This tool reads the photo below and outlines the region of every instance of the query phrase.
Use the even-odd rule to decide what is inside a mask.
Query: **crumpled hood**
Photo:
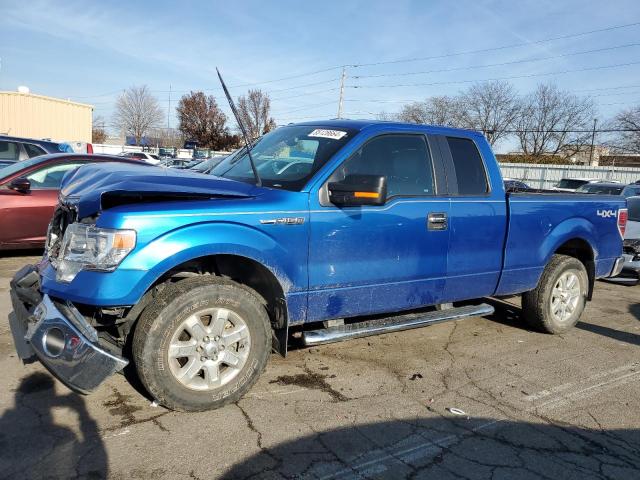
[[[260,188],[253,185],[232,180],[184,171],[179,172],[175,170],[147,165],[140,165],[121,163],[100,162],[83,166],[66,175],[61,185],[60,198],[62,203],[74,205],[80,218],[92,215],[103,209],[127,203],[225,197],[244,198],[254,196],[259,192]]]

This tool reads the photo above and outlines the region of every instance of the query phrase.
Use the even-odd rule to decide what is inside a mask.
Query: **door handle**
[[[428,230],[446,230],[448,227],[447,213],[435,212],[433,213],[429,213],[427,219],[427,224]]]

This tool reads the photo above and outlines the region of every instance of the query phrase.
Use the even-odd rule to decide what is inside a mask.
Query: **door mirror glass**
[[[331,182],[328,184],[329,200],[335,205],[345,207],[345,206],[382,205],[386,202],[387,190],[387,180],[385,176],[367,175],[347,175],[342,182]]]
[[[31,188],[31,182],[27,179],[22,177],[12,180],[8,185],[10,189],[23,193],[28,193]]]

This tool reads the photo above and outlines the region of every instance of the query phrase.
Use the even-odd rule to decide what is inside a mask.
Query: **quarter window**
[[[23,145],[30,159],[31,158],[47,153],[40,147],[36,145],[32,144],[25,143]]]
[[[332,175],[328,182],[339,182],[344,180],[347,175],[370,175],[385,176],[387,180],[387,197],[400,196],[434,195],[434,187],[432,162],[425,138],[421,135],[393,135],[381,135],[371,140],[365,144],[351,157],[342,164]]]
[[[452,157],[458,185],[458,195],[481,195],[488,192],[488,185],[485,171],[483,161],[475,144],[471,139],[454,137],[446,137]]]

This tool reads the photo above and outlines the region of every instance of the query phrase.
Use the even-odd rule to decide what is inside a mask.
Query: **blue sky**
[[[109,120],[117,93],[130,85],[147,84],[166,109],[172,85],[172,111],[179,96],[191,90],[204,90],[222,99],[214,68],[220,67],[234,97],[246,92],[249,86],[269,91],[277,123],[336,116],[339,90],[340,65],[399,62],[347,68],[344,112],[352,118],[366,118],[382,111],[396,112],[403,101],[420,100],[431,95],[455,94],[473,81],[508,76],[518,92],[527,93],[539,82],[550,81],[569,91],[594,96],[602,121],[627,106],[640,103],[640,25],[545,42],[539,40],[640,22],[640,3],[636,0],[612,0],[605,2],[555,1],[347,1],[300,2],[292,1],[177,2],[159,1],[120,2],[112,1],[0,1],[1,22],[0,35],[0,90],[13,90],[19,85],[26,85],[35,93],[73,99],[94,105],[96,114]],[[320,70],[326,71],[278,81],[270,81]],[[403,60],[436,56],[444,57],[410,61]],[[496,48],[525,43],[530,44],[512,48]],[[172,112],[171,125],[177,124]]]

